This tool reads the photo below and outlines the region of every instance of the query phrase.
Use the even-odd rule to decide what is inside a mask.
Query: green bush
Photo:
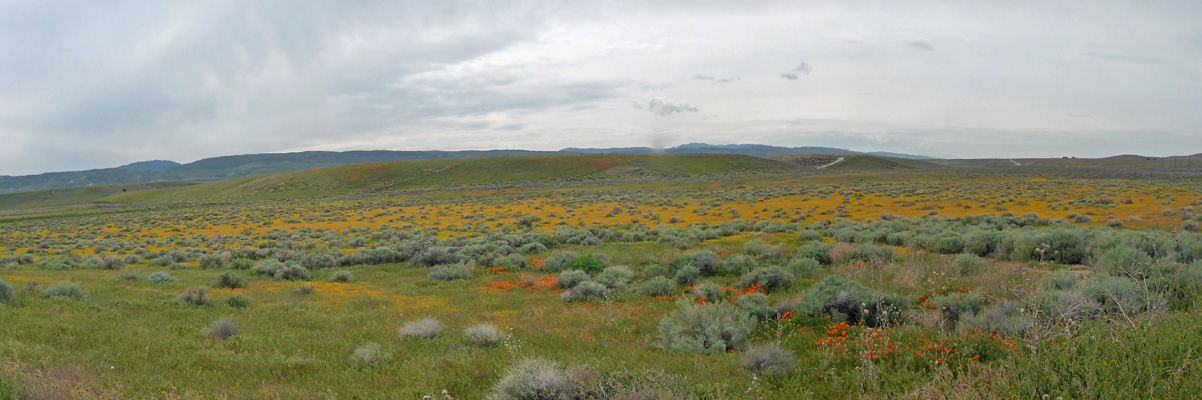
[[[798,235],[798,240],[805,242],[818,241],[822,240],[822,236],[819,232],[811,230],[802,230]]]
[[[6,302],[10,301],[14,298],[15,294],[14,288],[12,286],[2,279],[0,279],[0,302]]]
[[[238,258],[240,259],[235,259],[230,262],[229,267],[231,269],[237,269],[242,270],[251,269],[255,263],[252,260],[243,258]]]
[[[153,283],[164,283],[175,282],[176,278],[165,272],[159,271],[155,272],[148,276],[148,280]]]
[[[815,241],[799,247],[796,256],[798,257],[814,259],[825,266],[831,265],[833,261],[830,252],[835,245],[823,242]]]
[[[791,374],[794,368],[795,361],[792,351],[785,349],[774,343],[770,343],[751,347],[744,352],[741,358],[742,366],[747,370],[755,374],[775,376],[782,376]]]
[[[666,277],[662,276],[656,276],[645,281],[639,288],[639,292],[644,295],[653,297],[658,296],[668,296],[675,292],[675,283]]]
[[[726,299],[727,293],[719,284],[712,282],[705,282],[697,285],[693,290],[694,295],[699,299],[711,303],[715,303],[720,302]]]
[[[343,270],[344,271],[338,271],[334,273],[331,279],[332,282],[344,283],[348,283],[353,281],[353,276],[351,272]]]
[[[755,319],[732,305],[724,303],[699,305],[685,299],[677,300],[677,308],[659,322],[659,336],[661,347],[668,350],[719,353],[740,348],[756,325]]]
[[[84,301],[88,299],[89,293],[78,283],[73,283],[66,281],[61,281],[52,285],[43,291],[43,296],[48,298],[57,297],[64,297],[79,301]]]
[[[735,285],[740,288],[748,288],[754,285],[758,285],[766,291],[770,292],[790,285],[793,281],[793,276],[780,267],[776,266],[758,268],[742,276]]]
[[[235,294],[228,297],[224,300],[225,304],[230,307],[237,308],[244,308],[250,306],[250,299],[244,296],[239,294]]]
[[[1100,273],[1104,273],[1116,276],[1127,276],[1140,279],[1146,278],[1149,267],[1153,264],[1153,258],[1145,252],[1139,249],[1121,245],[1106,250],[1096,257],[1092,263],[1096,271]]]
[[[690,285],[696,283],[700,275],[700,271],[696,268],[690,265],[683,266],[676,272],[675,277],[676,282],[681,285]]]
[[[580,257],[577,253],[569,251],[556,251],[545,259],[542,265],[545,272],[559,272],[565,270],[571,262]]]
[[[252,269],[256,273],[270,277],[274,277],[279,272],[286,268],[287,265],[275,259],[267,259],[257,262]]]
[[[547,250],[547,246],[541,243],[537,242],[532,242],[524,245],[519,248],[519,252],[526,254],[542,252]]]
[[[873,326],[900,322],[901,312],[906,306],[908,300],[899,296],[878,292],[866,287],[859,283],[833,274],[810,287],[802,296],[802,300],[797,307],[799,312],[812,316],[829,316],[836,321],[846,321]]]
[[[769,297],[762,293],[747,293],[738,297],[735,302],[738,306],[742,307],[743,311],[761,321],[773,319],[777,317],[777,311]]]
[[[892,261],[896,257],[895,252],[892,248],[884,246],[879,246],[868,244],[859,244],[849,252],[848,257],[852,259],[868,262],[876,260],[885,261]]]
[[[743,248],[745,253],[757,256],[761,256],[767,253],[769,249],[769,245],[760,239],[753,239],[744,243]]]
[[[944,319],[955,325],[962,315],[973,315],[981,311],[984,306],[984,300],[979,294],[971,293],[950,293],[933,297],[932,302],[940,311]]]
[[[953,266],[959,275],[964,276],[974,276],[980,273],[983,269],[985,263],[980,257],[975,254],[960,254],[953,260]]]
[[[237,289],[246,287],[247,283],[246,279],[229,272],[226,272],[219,275],[217,280],[213,284],[214,287],[220,288]]]
[[[310,280],[310,272],[307,268],[297,265],[292,265],[290,264],[275,272],[274,277],[277,279],[287,280],[291,281],[296,280]]]
[[[198,260],[199,266],[204,269],[209,269],[224,268],[226,264],[226,260],[222,256],[215,254],[206,254],[199,257]]]
[[[625,291],[634,276],[634,272],[629,267],[620,265],[606,268],[596,277],[595,281],[603,285],[612,290]]]
[[[448,281],[462,279],[471,279],[473,275],[471,271],[464,264],[460,263],[459,264],[443,265],[433,267],[427,276],[432,279],[443,280]]]
[[[560,273],[557,277],[557,282],[559,286],[565,289],[571,289],[580,283],[588,280],[589,276],[586,272],[579,270],[568,270]]]
[[[381,345],[370,342],[358,348],[353,352],[350,360],[352,367],[360,370],[364,369],[381,368],[389,364],[392,358],[391,354],[381,350]]]
[[[644,267],[642,273],[645,278],[650,278],[660,276],[668,277],[671,276],[671,270],[667,267],[663,265],[658,264],[655,264]]]
[[[788,270],[795,276],[811,278],[819,276],[826,270],[822,264],[817,260],[808,257],[796,256],[787,265]]]
[[[704,276],[711,276],[716,274],[721,267],[721,263],[720,259],[716,253],[710,250],[699,250],[686,254],[677,261],[683,265],[691,266],[695,268]]]
[[[578,257],[570,262],[569,262],[565,269],[574,270],[581,270],[591,274],[596,274],[601,272],[607,266],[607,257],[599,253],[596,253]]]

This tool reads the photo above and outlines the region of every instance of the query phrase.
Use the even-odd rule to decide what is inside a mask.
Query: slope
[[[725,175],[791,173],[798,171],[798,167],[786,163],[742,155],[715,154],[582,154],[578,155],[553,155],[386,162],[331,166],[305,170],[237,178],[182,187],[138,193],[125,193],[108,197],[105,201],[140,203],[203,201],[242,201],[297,198],[321,198],[355,193],[382,192],[411,189],[496,185],[514,186],[529,183],[556,181],[566,182],[611,179],[672,178]]]

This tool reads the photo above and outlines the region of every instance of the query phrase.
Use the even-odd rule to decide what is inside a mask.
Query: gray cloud
[[[780,77],[785,79],[792,80],[796,80],[802,75],[808,75],[812,71],[812,67],[807,63],[803,61],[798,66],[787,72],[780,74]]]
[[[638,109],[645,109],[658,116],[665,116],[677,113],[690,112],[696,112],[700,110],[694,105],[688,103],[671,101],[659,98],[647,100],[646,105],[636,102],[633,106]]]
[[[933,45],[929,41],[918,39],[920,40],[915,40],[907,41],[906,44],[908,46],[915,49],[925,51],[934,51],[935,49]]]
[[[219,155],[313,149],[454,149],[508,147],[547,149],[590,146],[645,145],[654,137],[693,142],[793,141],[787,144],[924,152],[922,143],[943,154],[1021,156],[1031,152],[1068,153],[1098,131],[1108,138],[1089,145],[1094,155],[1134,152],[1160,156],[1202,145],[1198,139],[1202,46],[1202,3],[1159,4],[1102,2],[1091,7],[941,3],[939,7],[887,5],[866,10],[835,1],[677,2],[612,1],[594,4],[559,0],[352,2],[217,0],[191,3],[140,1],[109,3],[0,2],[0,140],[7,152],[0,159],[0,175],[107,167],[148,159],[192,160]],[[826,71],[802,96],[776,79],[800,80],[813,65]],[[1122,138],[1122,133],[1162,132],[1176,144]],[[1007,134],[1041,143],[1039,149],[1004,144]],[[1098,31],[1099,26],[1131,27],[1123,31]],[[680,71],[710,71],[681,79]],[[645,99],[632,111],[629,99]],[[797,66],[780,74],[780,65]]]
[[[724,78],[706,75],[696,75],[692,78],[696,80],[707,81],[717,83],[728,83],[741,79],[737,76],[726,78]]]

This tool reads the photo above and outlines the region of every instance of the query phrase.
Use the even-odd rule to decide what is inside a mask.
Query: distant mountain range
[[[164,181],[208,181],[253,175],[298,170],[333,165],[393,161],[561,154],[638,153],[726,153],[768,158],[791,155],[809,155],[816,154],[849,155],[866,154],[909,159],[933,159],[929,157],[882,152],[861,153],[844,149],[820,147],[785,147],[753,144],[715,145],[700,143],[692,143],[660,150],[647,147],[605,148],[567,148],[556,151],[504,150],[438,151],[349,151],[341,152],[313,151],[290,153],[269,153],[215,157],[184,164],[163,160],[137,162],[119,167],[81,171],[58,172],[21,176],[0,176],[0,193],[9,193],[91,186]]]

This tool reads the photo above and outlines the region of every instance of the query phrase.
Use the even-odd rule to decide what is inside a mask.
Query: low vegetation
[[[598,157],[523,159],[513,175],[490,185],[486,169],[448,162],[348,166],[115,195],[110,205],[0,214],[0,344],[0,395],[50,388],[46,397],[143,398],[420,398],[447,390],[454,398],[705,399],[748,398],[1188,398],[1202,390],[1202,358],[1197,357],[1202,291],[1202,235],[1196,232],[1200,188],[1195,179],[1109,171],[1044,171],[1038,176],[990,171],[914,170],[800,175],[741,158],[692,158],[683,166],[663,167],[658,158]],[[573,170],[521,172],[540,162]],[[438,185],[423,173],[458,179]],[[856,159],[848,167],[876,164]]]

